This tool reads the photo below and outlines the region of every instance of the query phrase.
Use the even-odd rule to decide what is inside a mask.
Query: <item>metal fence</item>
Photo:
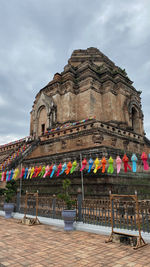
[[[106,226],[111,226],[111,218],[110,201],[108,200],[93,200],[89,199],[91,200],[84,200],[82,203],[82,219],[83,223],[93,224],[97,225]],[[138,230],[138,223],[137,216],[138,216],[134,201],[114,201],[114,199],[112,204],[113,210],[112,208],[113,216],[113,227],[116,228],[132,230]],[[145,232],[150,232],[150,200],[146,201],[142,200],[144,201],[138,201],[139,206],[139,210],[140,228]]]
[[[62,214],[62,211],[65,207],[65,203],[61,200],[54,197],[55,198],[47,197],[38,197],[38,216],[46,217],[51,218],[58,219],[62,219],[61,212]],[[36,214],[36,199],[32,195],[27,201],[27,214],[34,215]],[[22,196],[21,199],[19,210],[20,213],[24,213],[25,209],[25,196]],[[75,203],[75,206],[73,208],[77,210],[77,206]]]
[[[98,225],[106,226],[110,226],[111,222],[110,205],[110,201],[106,199],[97,200],[93,199],[84,199],[86,200],[82,201],[82,219],[83,223],[93,224]]]
[[[82,202],[82,197],[80,193],[75,201],[75,204],[73,208],[76,209],[76,221],[81,221],[85,223],[104,226],[111,226],[111,218],[110,199],[86,199]],[[123,200],[121,201],[117,200],[113,201],[112,205],[113,219],[113,224],[114,228],[118,228],[132,230],[138,230],[137,216],[137,212],[134,201],[127,201]],[[61,219],[61,212],[65,207],[65,203],[61,200],[54,197],[39,197],[38,202],[38,216],[40,216],[57,219]],[[150,200],[138,200],[139,206],[139,210],[140,226],[142,231],[150,233]],[[28,205],[27,214],[36,215],[36,201],[34,197],[28,198]],[[25,207],[25,196],[21,196],[21,202],[18,195],[16,201],[16,211],[21,212],[19,213],[24,213]],[[0,209],[3,209],[4,198],[0,196]]]

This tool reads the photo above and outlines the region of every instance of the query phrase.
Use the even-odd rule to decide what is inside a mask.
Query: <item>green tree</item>
[[[58,198],[64,200],[65,203],[68,210],[71,210],[73,205],[75,205],[75,200],[72,200],[70,195],[69,192],[70,187],[71,183],[71,182],[70,180],[66,178],[67,179],[63,180],[63,191],[65,192],[58,194]]]
[[[8,181],[5,188],[4,192],[5,200],[7,203],[11,202],[12,198],[16,195],[17,189],[16,181],[12,180],[10,181]]]

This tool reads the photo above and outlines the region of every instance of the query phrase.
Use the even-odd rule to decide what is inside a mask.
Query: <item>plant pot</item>
[[[70,231],[74,230],[73,225],[76,214],[76,210],[63,210],[62,213],[62,217],[64,220],[64,225],[65,223],[64,230],[69,231]]]
[[[4,203],[5,219],[6,218],[7,219],[12,217],[12,213],[14,210],[14,204],[12,203]]]

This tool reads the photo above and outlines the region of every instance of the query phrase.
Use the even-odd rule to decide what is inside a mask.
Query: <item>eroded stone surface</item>
[[[52,81],[47,84],[36,96],[31,113],[31,126],[30,130],[31,134],[39,135],[42,134],[42,127],[41,125],[45,123],[45,129],[52,126],[52,125],[65,123],[67,121],[75,121],[84,119],[92,116],[96,116],[96,119],[108,123],[112,125],[121,127],[126,130],[130,130],[143,135],[143,114],[141,108],[141,102],[140,93],[133,86],[125,71],[118,67],[109,59],[96,48],[89,48],[85,50],[75,50],[68,61],[68,64],[64,67],[64,71],[60,74],[56,73]]]

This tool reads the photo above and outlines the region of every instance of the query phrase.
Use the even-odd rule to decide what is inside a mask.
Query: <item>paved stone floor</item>
[[[0,216],[0,267],[7,266],[15,267],[28,266],[34,267],[51,266],[64,267],[62,266],[71,267],[80,267],[84,266],[89,267],[104,266],[108,267],[113,266],[117,267],[126,266],[134,266],[138,267],[143,266],[147,267],[150,266],[150,244],[136,251],[130,247],[114,243],[105,243],[105,241],[108,237],[90,233],[77,231],[69,232],[64,232],[64,230],[53,226],[43,225],[30,226],[19,224],[17,220],[13,219],[5,219]]]

